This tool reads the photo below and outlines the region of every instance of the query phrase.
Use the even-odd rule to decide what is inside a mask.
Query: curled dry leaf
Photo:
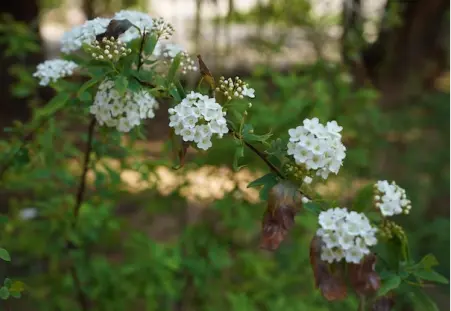
[[[101,41],[104,37],[108,38],[113,37],[116,39],[131,27],[134,25],[127,19],[120,20],[116,20],[112,19],[109,23],[105,32],[96,36],[96,41]]]
[[[375,300],[371,308],[372,311],[391,311],[395,304],[395,301],[393,297],[389,296],[384,296]]]
[[[294,218],[302,203],[301,199],[301,195],[295,185],[286,181],[284,181],[277,184],[270,190],[268,198],[268,205],[263,217],[262,226],[262,234],[260,246],[261,248],[271,250],[276,250],[287,235],[289,230],[294,226]]]
[[[350,283],[358,295],[366,295],[373,294],[379,289],[381,284],[379,275],[375,272],[376,256],[373,254],[369,254],[358,264],[349,264],[348,268],[349,278]]]
[[[210,71],[204,62],[201,56],[202,55],[197,55],[199,66],[200,72],[202,77],[209,85],[211,90],[214,90],[215,86],[215,81]]]
[[[322,296],[329,301],[333,301],[345,299],[347,295],[347,290],[346,285],[343,278],[342,271],[339,267],[333,272],[331,271],[330,266],[327,262],[321,260],[321,250],[323,242],[320,237],[314,236],[311,242],[310,249],[310,260],[315,280],[315,286],[320,289]]]

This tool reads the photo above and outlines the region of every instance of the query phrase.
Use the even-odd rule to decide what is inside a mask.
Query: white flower
[[[255,94],[255,90],[253,88],[249,88],[246,86],[244,86],[242,90],[242,93],[240,93],[244,96],[251,97],[249,98],[253,98],[255,97],[254,92]]]
[[[199,93],[191,92],[184,100],[173,108],[168,108],[170,122],[169,126],[174,128],[176,134],[182,136],[183,141],[190,141],[195,142],[198,148],[206,150],[212,146],[211,138],[215,135],[216,137],[220,138],[229,131],[227,127],[226,120],[221,106],[216,102],[214,98],[210,98]]]
[[[82,25],[76,26],[71,29],[63,34],[61,41],[61,51],[64,53],[69,53],[77,50],[81,48],[83,44],[92,44],[95,40],[97,35],[104,33],[111,19],[103,18],[95,18],[95,19],[87,21]]]
[[[321,237],[323,244],[321,252],[323,260],[330,262],[337,261],[344,259],[348,262],[355,263],[359,263],[363,256],[370,252],[369,247],[378,244],[375,235],[377,229],[372,227],[367,217],[363,214],[352,211],[350,212],[345,208],[334,208],[320,213],[318,220],[320,227],[317,231],[317,236]]]
[[[23,220],[29,220],[37,217],[38,213],[38,211],[36,208],[32,207],[28,208],[26,208],[21,210],[19,214],[19,218]]]
[[[155,115],[154,110],[158,108],[158,101],[144,89],[134,92],[127,90],[122,97],[115,88],[115,84],[112,80],[106,79],[100,84],[92,106],[90,108],[90,113],[95,116],[100,125],[105,125],[109,127],[116,127],[119,132],[128,132],[134,127],[139,125],[143,119],[153,118]]]
[[[147,14],[141,12],[129,10],[123,10],[118,12],[114,15],[113,19],[118,20],[128,19],[133,25],[139,28],[142,33],[150,33],[153,29],[153,19]],[[119,37],[124,42],[128,42],[139,37],[140,37],[140,32],[135,27],[131,27]]]
[[[326,180],[330,173],[337,174],[341,166],[346,155],[346,149],[341,140],[341,135],[339,132],[343,129],[334,121],[328,122],[326,126],[320,123],[318,118],[305,119],[302,125],[288,131],[290,137],[288,145],[288,155],[292,155],[295,161],[298,165],[303,164],[307,170],[316,171],[316,175]]]
[[[306,198],[308,197],[303,196],[301,200],[303,204],[304,203],[305,204],[310,202],[310,199]]]
[[[407,199],[405,190],[397,185],[394,181],[390,184],[388,181],[384,180],[382,181],[378,181],[375,185],[375,190],[374,201],[376,206],[380,211],[382,215],[386,217],[401,214],[403,213],[408,214],[411,208],[411,202]]]
[[[40,80],[39,84],[42,86],[46,86],[51,82],[56,82],[58,79],[72,75],[74,70],[78,68],[78,66],[75,62],[58,59],[53,60],[49,60],[42,63],[37,66],[37,71],[32,75]]]
[[[311,184],[311,183],[313,180],[311,177],[307,176],[305,178],[304,176],[303,182],[307,184]]]

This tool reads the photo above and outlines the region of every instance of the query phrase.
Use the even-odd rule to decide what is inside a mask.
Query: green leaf
[[[43,107],[36,110],[36,117],[37,119],[42,118],[44,118],[52,115],[64,107],[67,102],[70,98],[70,94],[68,93],[59,93],[54,97]]]
[[[8,278],[5,278],[4,282],[4,286],[7,286],[5,287],[10,288],[12,284],[12,280]]]
[[[0,215],[0,224],[4,224],[8,222],[8,217],[4,215]]]
[[[89,97],[92,97],[91,96],[87,91],[97,83],[100,79],[98,77],[96,78],[92,78],[84,83],[80,88],[77,93],[77,96],[80,100],[85,101],[84,98],[86,98],[86,95],[84,94],[89,94]]]
[[[180,82],[180,80],[177,80],[175,83],[177,90],[182,100],[186,97],[186,94],[184,89]]]
[[[0,248],[0,259],[4,260],[5,261],[9,261],[7,262],[11,261],[11,259],[10,255],[7,250],[6,250],[2,248]]]
[[[240,144],[236,149],[235,151],[233,163],[233,168],[236,172],[237,171],[242,167],[238,166],[239,159],[240,160],[243,156],[244,158],[244,145]]]
[[[152,54],[158,41],[158,37],[154,35],[146,37],[146,41],[144,47],[144,52],[149,55],[153,55]]]
[[[373,184],[369,184],[361,188],[357,193],[353,201],[353,210],[358,212],[362,212],[367,211],[371,209],[373,205],[373,201],[374,191]]]
[[[1,299],[5,300],[9,298],[10,294],[7,288],[3,286],[3,287],[0,288],[0,299]]]
[[[401,283],[401,278],[399,275],[395,274],[390,274],[387,279],[382,280],[382,284],[378,292],[378,296],[383,296],[389,292],[390,291],[395,289],[399,287]]]
[[[425,269],[430,269],[433,267],[438,265],[439,263],[435,256],[432,254],[428,254],[422,258],[418,264],[419,265]]]
[[[414,275],[421,279],[438,283],[443,284],[449,284],[448,279],[437,272],[432,270],[420,270],[414,272]]]
[[[182,100],[182,99],[177,89],[177,88],[172,87],[169,89],[169,93],[176,102],[181,102]]]
[[[439,310],[435,302],[419,288],[415,287],[411,287],[409,294],[408,292],[409,300],[411,301],[415,311],[439,311]]]
[[[251,124],[244,124],[243,127],[242,132],[242,136],[245,141],[252,142],[264,142],[268,140],[272,135],[272,133],[261,135],[254,134],[254,132],[253,128]]]
[[[277,184],[278,180],[277,176],[276,174],[271,172],[253,181],[248,184],[247,188],[251,188],[260,186],[264,186],[266,184],[270,183]]]
[[[303,204],[304,209],[305,209],[310,212],[316,215],[318,215],[320,214],[322,210],[319,204],[311,201],[310,202]]]
[[[173,60],[170,68],[168,72],[167,79],[167,85],[169,85],[174,81],[176,73],[180,65],[181,61],[181,53],[180,53],[176,55],[176,56]]]
[[[128,79],[124,76],[121,75],[117,77],[114,82],[115,84],[116,89],[118,92],[120,96],[124,96],[128,86]]]

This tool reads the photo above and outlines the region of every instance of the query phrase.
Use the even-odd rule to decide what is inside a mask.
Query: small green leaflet
[[[84,83],[80,88],[77,93],[77,96],[80,100],[85,101],[84,99],[87,98],[87,94],[88,94],[90,98],[91,96],[87,91],[97,83],[101,79],[94,77]]]
[[[271,172],[255,180],[248,184],[247,188],[252,188],[256,187],[263,186],[261,190],[260,191],[260,199],[267,201],[269,192],[279,181],[277,174]]]
[[[144,52],[148,55],[152,55],[153,52],[158,41],[158,37],[154,35],[150,36],[148,36],[146,37],[146,41],[144,47]]]
[[[254,130],[251,124],[244,124],[241,135],[245,141],[252,142],[266,142],[272,135],[271,133],[260,135],[254,134]]]
[[[439,311],[439,310],[435,302],[427,295],[424,292],[421,288],[413,287],[412,288],[411,286],[409,294],[408,292],[409,299],[412,303],[412,306],[414,306],[414,310],[419,311]]]
[[[176,73],[180,65],[181,61],[181,53],[180,53],[176,55],[176,56],[173,60],[170,68],[168,72],[167,79],[167,85],[169,85],[174,81]]]
[[[317,203],[310,201],[310,202],[303,204],[303,208],[308,211],[316,215],[318,215],[320,214],[322,210],[320,205]]]
[[[6,250],[2,248],[0,248],[0,259],[4,260],[5,261],[9,261],[7,262],[11,261],[11,259],[10,255],[7,250]]]
[[[401,283],[401,278],[399,275],[395,274],[390,274],[388,277],[382,280],[382,285],[379,290],[378,293],[378,297],[383,296],[389,292],[390,291],[395,289],[399,287]]]
[[[237,146],[235,151],[233,163],[233,167],[234,171],[238,171],[242,166],[239,166],[238,163],[241,158],[244,157],[244,145],[240,143],[241,144]]]
[[[124,96],[128,86],[128,81],[126,77],[121,75],[117,77],[114,82],[115,84],[116,89],[118,92],[120,96]]]
[[[448,279],[437,272],[433,270],[418,270],[420,271],[415,271],[413,274],[417,277],[424,280],[438,283],[443,284],[449,284]]]
[[[4,286],[0,288],[0,299],[1,299],[5,300],[9,298],[10,294],[8,290],[5,286]]]

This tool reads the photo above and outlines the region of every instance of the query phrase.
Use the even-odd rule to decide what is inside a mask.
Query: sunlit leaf
[[[0,248],[0,259],[4,260],[5,261],[11,261],[11,259],[10,255],[7,250],[6,250],[2,248]]]

